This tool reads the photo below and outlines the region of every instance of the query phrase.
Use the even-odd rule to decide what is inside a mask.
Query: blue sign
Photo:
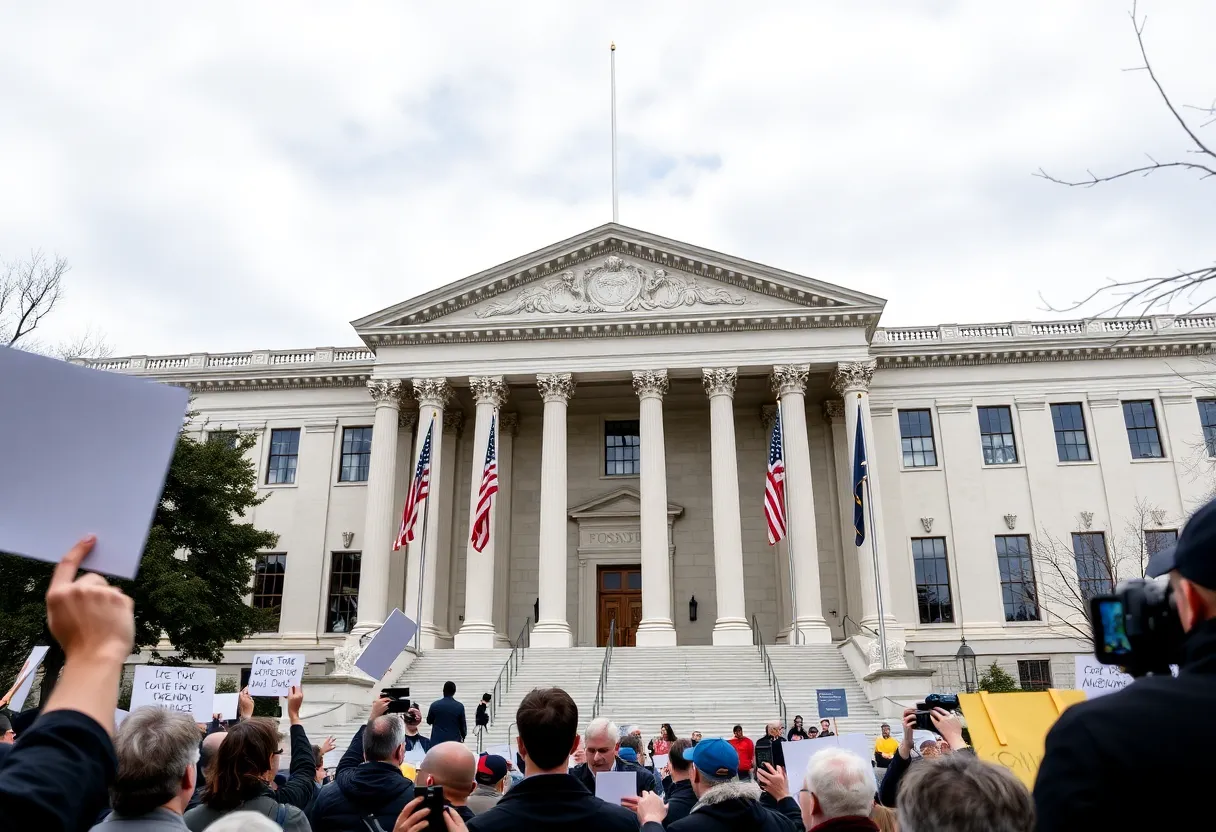
[[[845,689],[816,689],[819,718],[825,718],[848,717],[848,709]]]

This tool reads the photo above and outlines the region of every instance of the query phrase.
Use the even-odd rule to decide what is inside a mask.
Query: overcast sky
[[[1213,262],[1212,183],[1176,172],[1087,189],[1065,189],[1030,176],[1040,166],[1063,177],[1182,156],[1188,145],[1143,73],[1121,72],[1140,63],[1126,5],[1114,0],[770,2],[267,3],[16,3],[0,5],[0,256],[10,260],[38,247],[71,260],[67,299],[46,327],[45,338],[65,337],[91,324],[106,332],[118,355],[357,344],[348,321],[610,220],[609,42],[616,40],[622,223],[888,298],[885,325],[1047,318],[1038,293],[1065,304],[1108,278],[1127,279]],[[1157,73],[1177,103],[1209,104],[1216,95],[1216,2],[1148,0],[1146,38]]]

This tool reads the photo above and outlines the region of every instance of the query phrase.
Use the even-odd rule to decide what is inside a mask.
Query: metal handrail
[[[751,627],[754,645],[758,647],[763,666],[766,672],[768,682],[774,694],[774,699],[778,707],[783,726],[787,723],[787,707],[780,689],[780,685],[768,652],[764,643],[763,637],[756,617],[753,613],[751,620]]]
[[[859,634],[863,632],[867,633],[871,636],[877,638],[879,634],[870,628],[863,625],[850,618],[847,613],[843,616],[842,623],[845,624],[852,623],[857,630]]]
[[[496,717],[500,699],[502,695],[509,692],[512,679],[518,672],[521,664],[523,651],[528,645],[526,635],[530,621],[530,616],[525,622],[519,637],[512,645],[511,650],[500,671],[494,685],[491,690],[491,699],[488,711],[489,722],[493,723]]]
[[[599,715],[600,710],[604,703],[607,679],[616,635],[616,621],[614,617],[610,623],[608,642],[606,647],[597,688],[596,696],[592,706],[591,719],[596,719]]]

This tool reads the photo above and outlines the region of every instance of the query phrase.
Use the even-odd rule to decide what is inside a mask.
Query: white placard
[[[130,709],[146,706],[162,707],[193,714],[196,722],[209,723],[212,718],[216,673],[215,669],[145,665],[138,665],[135,670]]]
[[[35,646],[24,663],[10,691],[11,695],[8,699],[8,707],[13,712],[21,712],[32,686],[37,671],[49,650],[49,646]]]
[[[490,755],[500,756],[509,762],[513,762],[514,756],[509,745],[495,745],[485,747],[485,752]]]
[[[1133,678],[1113,665],[1104,665],[1092,654],[1075,655],[1075,668],[1076,688],[1083,691],[1090,700],[1119,690],[1134,682]]]
[[[115,723],[115,729],[121,726],[122,723],[129,714],[129,711],[121,709],[115,709],[115,713],[114,717]]]
[[[407,749],[404,756],[404,761],[416,767],[421,764],[426,753],[421,744],[419,743],[412,749]]]
[[[285,697],[289,695],[291,687],[301,683],[306,662],[306,654],[291,653],[287,654],[254,654],[248,684],[248,691],[251,696],[276,697]]]
[[[810,739],[782,743],[782,749],[786,764],[786,774],[791,794],[796,794],[802,787],[809,761],[816,753],[827,748],[843,748],[856,754],[864,761],[871,762],[873,758],[873,743],[865,734],[848,733],[830,737]]]
[[[213,714],[219,714],[221,720],[233,720],[237,719],[238,713],[239,697],[239,693],[219,693],[214,694],[213,705]]]
[[[376,633],[355,662],[355,666],[373,678],[379,680],[387,673],[393,662],[407,646],[417,630],[417,625],[398,609],[394,609],[382,626]]]
[[[652,756],[653,766],[656,772],[661,771],[669,762],[669,754],[656,754]]]
[[[633,797],[637,795],[637,776],[634,771],[609,771],[597,773],[595,779],[595,795],[606,802],[621,805],[623,797]]]

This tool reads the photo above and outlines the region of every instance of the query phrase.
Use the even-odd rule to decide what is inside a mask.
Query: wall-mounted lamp
[[[690,622],[695,622],[697,619],[698,603],[694,595],[690,597],[689,606],[689,618]]]

